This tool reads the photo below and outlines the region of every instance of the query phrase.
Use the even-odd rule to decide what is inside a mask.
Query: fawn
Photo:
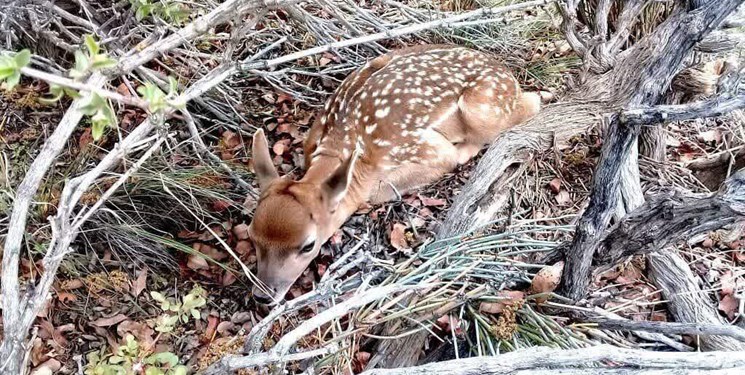
[[[261,192],[248,233],[257,252],[258,278],[266,285],[253,287],[254,300],[265,305],[280,301],[318,253],[321,247],[363,203],[381,203],[394,199],[397,195],[436,181],[459,164],[465,163],[502,132],[533,117],[540,110],[540,96],[535,93],[523,93],[515,77],[494,58],[480,52],[457,46],[431,45],[404,48],[377,57],[346,78],[325,105],[322,115],[317,117],[304,142],[305,176],[298,181],[279,177],[271,158],[263,130],[254,133],[252,148],[254,168]]]

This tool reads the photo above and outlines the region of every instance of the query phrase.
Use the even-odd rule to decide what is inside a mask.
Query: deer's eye
[[[312,251],[314,247],[314,243],[311,243],[304,246],[300,249],[300,253],[306,254],[304,253],[309,253]]]

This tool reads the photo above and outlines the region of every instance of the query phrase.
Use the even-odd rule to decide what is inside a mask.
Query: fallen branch
[[[625,217],[622,221],[615,225],[599,244],[597,256],[595,260],[596,264],[604,266],[614,265],[629,256],[663,250],[679,241],[712,231],[745,219],[745,170],[740,170],[727,179],[718,192],[708,197],[697,197],[687,196],[677,193],[652,197],[642,206]]]
[[[110,99],[124,104],[141,108],[145,110],[149,110],[149,105],[147,101],[135,96],[125,96],[115,92],[103,89],[98,85],[92,85],[52,74],[28,67],[21,68],[21,73],[26,76],[46,81],[47,83],[61,86],[75,90],[90,93],[94,93],[104,98]]]
[[[283,362],[299,361],[310,358],[332,354],[338,352],[340,348],[336,343],[322,348],[296,353],[281,355],[271,352],[258,354],[250,356],[226,356],[219,362],[220,366],[206,371],[205,374],[223,374],[230,373],[236,369],[260,367],[265,368],[270,365]]]
[[[223,23],[254,10],[261,8],[273,8],[281,5],[294,3],[300,0],[228,0],[217,7],[207,14],[199,18],[165,38],[159,40],[155,43],[146,47],[138,52],[118,61],[120,61],[116,68],[113,68],[116,76],[127,74],[136,68],[141,66],[147,62],[181,45],[185,42],[193,39],[203,34],[216,25]]]
[[[299,326],[284,335],[268,353],[255,354],[243,357],[232,357],[224,358],[206,370],[205,375],[217,375],[231,372],[245,367],[230,367],[253,363],[252,358],[265,357],[285,359],[292,348],[299,340],[328,322],[341,317],[372,302],[381,300],[401,292],[412,290],[427,288],[428,284],[420,285],[391,285],[374,288],[355,295],[302,322]]]
[[[634,125],[650,125],[674,121],[682,121],[700,118],[705,118],[721,116],[736,110],[745,109],[745,95],[739,95],[731,98],[729,94],[723,94],[710,99],[686,104],[676,105],[660,105],[649,107],[625,110],[620,113],[620,121],[625,124]]]
[[[241,70],[265,69],[306,57],[347,47],[374,42],[386,39],[390,39],[442,27],[450,27],[457,22],[468,19],[499,14],[556,2],[558,0],[534,0],[505,6],[490,8],[483,8],[453,16],[389,30],[360,37],[339,41],[293,53],[277,58],[259,62],[245,64],[241,64],[237,69]]]
[[[612,320],[597,321],[598,328],[613,330],[642,331],[669,334],[697,336],[707,336],[716,335],[732,337],[740,341],[745,342],[745,329],[731,325],[700,323],[688,323],[666,322],[644,321]]]
[[[566,271],[562,278],[562,293],[571,299],[580,300],[587,294],[592,260],[598,251],[598,247],[605,231],[613,215],[622,207],[622,213],[629,212],[643,203],[643,197],[637,202],[623,202],[631,198],[631,190],[640,190],[636,157],[637,139],[641,131],[640,124],[635,121],[645,119],[623,110],[620,115],[610,117],[607,137],[603,144],[602,155],[595,173],[593,187],[588,207],[580,219],[573,240],[566,254]],[[703,38],[709,30],[705,27],[687,32],[683,32],[690,17],[695,17],[712,28],[717,26],[743,2],[740,0],[699,2],[695,10],[687,14],[679,12],[672,15],[663,26],[668,26],[673,34],[668,35],[670,44],[666,46],[648,46],[652,50],[656,49],[660,52],[667,49],[669,53],[660,57],[673,67],[679,66],[698,41],[691,33]],[[628,105],[635,106],[654,104],[660,99],[663,92],[661,88],[646,82],[640,87],[624,87],[632,92]],[[676,71],[646,63],[642,75],[664,76],[669,84]],[[634,167],[637,173],[628,173],[623,170]],[[664,32],[666,28],[661,26],[658,32]],[[624,86],[630,82],[623,81]]]
[[[420,366],[394,369],[376,369],[363,372],[364,375],[486,375],[513,374],[519,371],[536,370],[544,371],[550,369],[555,372],[579,369],[586,367],[600,368],[611,371],[615,368],[658,369],[714,370],[727,369],[742,369],[745,365],[745,352],[688,352],[684,353],[672,352],[657,352],[623,348],[607,345],[599,345],[575,350],[560,350],[543,347],[537,347],[499,355],[498,356],[476,357],[432,363]],[[612,365],[605,363],[612,361]]]

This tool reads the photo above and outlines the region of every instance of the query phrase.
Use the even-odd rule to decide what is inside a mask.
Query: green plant
[[[183,296],[180,302],[175,299],[166,297],[161,293],[153,291],[150,294],[153,299],[160,304],[160,307],[165,314],[159,316],[156,322],[155,330],[162,333],[172,332],[178,322],[188,323],[190,317],[199,320],[201,315],[199,309],[206,304],[206,291],[198,285],[195,285],[188,295]]]
[[[112,59],[105,53],[103,53],[99,44],[92,35],[89,34],[84,37],[85,51],[79,50],[75,51],[75,61],[74,66],[69,73],[70,78],[76,81],[81,81],[95,71],[112,67],[116,65],[116,61]],[[115,127],[117,123],[116,116],[110,101],[101,97],[96,93],[92,92],[83,99],[80,108],[81,112],[90,117],[92,128],[90,132],[95,141],[101,138],[107,126]],[[76,90],[56,84],[51,83],[49,91],[52,97],[39,99],[46,104],[52,104],[56,102],[66,95],[72,98],[80,98],[81,96]]]
[[[19,83],[21,75],[21,69],[27,66],[30,62],[31,54],[29,50],[25,49],[12,56],[5,56],[7,55],[0,56],[0,81],[4,81],[9,90],[16,86]]]
[[[169,90],[168,94],[163,93],[163,91],[154,84],[149,82],[144,85],[137,88],[137,92],[148,102],[150,111],[154,113],[165,109],[168,107],[172,107],[181,109],[185,107],[185,102],[179,101],[178,92],[177,94],[178,82],[172,77],[168,77],[169,81]]]
[[[183,23],[188,18],[189,12],[183,5],[176,2],[164,0],[129,0],[135,11],[135,16],[138,21],[143,19],[151,15],[162,19],[170,23],[179,24]]]
[[[186,375],[187,371],[186,367],[178,364],[179,360],[178,356],[170,352],[166,352],[150,353],[150,350],[143,348],[132,335],[126,335],[124,344],[118,347],[114,355],[106,354],[102,351],[88,353],[87,358],[88,362],[84,374],[87,375],[132,375],[136,374],[155,375]]]
[[[70,77],[77,80],[81,80],[90,74],[91,72],[112,67],[116,65],[116,61],[110,58],[105,53],[101,53],[101,47],[91,34],[86,34],[84,38],[84,42],[87,52],[87,54],[80,50],[75,51],[75,64],[73,69],[69,72]]]

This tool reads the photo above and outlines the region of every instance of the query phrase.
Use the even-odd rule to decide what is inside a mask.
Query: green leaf
[[[145,375],[164,375],[164,372],[160,369],[156,367],[148,367],[145,371]]]
[[[68,88],[64,87],[63,90],[66,95],[74,99],[80,98],[82,97],[78,91]]]
[[[201,317],[199,310],[193,309],[191,310],[190,311],[192,316],[195,320],[199,320]]]
[[[102,137],[108,121],[104,115],[100,112],[96,112],[96,113],[91,119],[92,125],[91,130],[91,134],[94,140],[97,141]]]
[[[178,88],[178,82],[174,77],[170,76],[168,77],[169,83],[169,95],[173,95],[177,92]]]
[[[102,109],[102,111],[104,115],[108,120],[108,125],[112,127],[116,127],[118,124],[116,116],[114,110],[109,101],[107,101]]]
[[[90,64],[89,59],[82,51],[76,50],[74,54],[75,58],[75,62],[74,67],[70,72],[70,76],[75,79],[78,79],[84,77],[88,69]]]
[[[1,61],[0,64],[0,80],[4,79],[12,75],[17,70],[12,66],[8,66],[2,65]]]
[[[166,297],[162,294],[158,292],[154,291],[151,291],[150,294],[154,301],[162,303],[162,302],[166,302]]]
[[[112,59],[105,55],[97,55],[93,57],[91,67],[92,69],[97,70],[104,69],[116,66],[117,61]]]
[[[20,81],[21,76],[20,71],[14,71],[10,76],[6,78],[6,82],[7,88],[8,90],[12,90]]]
[[[149,364],[159,364],[168,365],[171,367],[177,366],[179,361],[178,356],[170,352],[162,352],[151,355],[145,359],[145,362]]]
[[[16,54],[14,58],[15,64],[18,69],[22,68],[26,66],[30,63],[31,54],[29,50],[28,49],[24,49]]]
[[[113,356],[109,358],[108,362],[111,364],[118,364],[123,362],[124,360],[124,358],[119,356]]]
[[[167,104],[165,98],[165,94],[154,84],[150,82],[146,82],[144,86],[137,87],[137,92],[148,102],[149,106],[149,110],[152,112],[156,112],[165,108],[166,108]]]
[[[179,365],[172,370],[172,375],[187,375],[187,367],[182,365]]]
[[[172,332],[178,322],[179,317],[176,315],[170,316],[172,315],[162,315],[157,318],[155,330],[159,332],[165,333]]]
[[[86,34],[84,38],[84,42],[89,53],[89,56],[93,57],[97,55],[99,55],[98,54],[100,50],[100,46],[99,45],[91,34]]]
[[[153,6],[149,4],[145,4],[138,7],[135,14],[138,21],[140,21],[150,15],[153,9]]]
[[[206,300],[203,298],[194,294],[189,294],[183,297],[183,303],[184,309],[188,310],[199,307],[203,306],[206,304]]]
[[[92,93],[85,97],[81,100],[79,110],[83,113],[87,115],[91,116],[97,113],[105,104],[103,100],[97,93]]]
[[[62,98],[65,92],[64,88],[62,86],[51,84],[49,92],[52,96],[48,98],[42,98],[37,99],[43,104],[50,105],[55,104],[58,100]]]

